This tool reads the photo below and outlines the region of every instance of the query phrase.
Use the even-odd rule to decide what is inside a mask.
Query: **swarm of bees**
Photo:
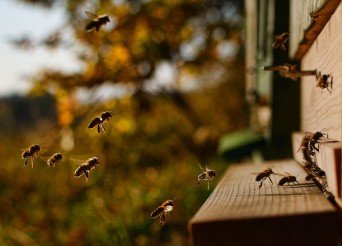
[[[174,202],[175,199],[171,200],[167,200],[164,202],[151,213],[151,218],[155,218],[159,217],[160,219],[160,224],[163,225],[165,224],[165,219],[169,212],[172,211],[175,205]]]
[[[74,173],[74,177],[78,178],[82,176],[84,174],[86,178],[86,182],[87,182],[89,177],[89,173],[95,169],[97,165],[101,164],[100,163],[98,158],[97,157],[93,157],[91,158],[90,158],[85,162],[78,167],[75,171]]]
[[[325,176],[325,172],[321,169],[318,166],[316,162],[316,151],[318,154],[319,150],[319,143],[322,142],[322,138],[328,135],[320,131],[318,131],[314,133],[310,132],[305,132],[305,134],[303,138],[299,148],[296,152],[301,151],[302,153],[303,158],[304,162],[304,166],[308,172],[309,173],[306,177],[305,179],[308,180],[312,179],[314,177],[323,177]]]
[[[98,16],[90,12],[86,11],[85,10],[85,14],[92,20],[85,26],[85,30],[89,32],[95,31],[98,32],[102,26],[106,25],[110,20],[108,16],[109,15],[106,15]]]
[[[207,189],[209,190],[210,188],[210,182],[214,177],[216,180],[217,175],[216,177],[216,171],[211,169],[209,169],[206,165],[205,169],[204,169],[200,166],[201,169],[204,170],[202,173],[198,175],[198,179],[197,186],[202,182],[200,181],[207,181],[208,183]]]
[[[112,116],[111,112],[109,111],[104,111],[106,112],[102,112],[99,117],[96,117],[89,123],[88,128],[95,128],[93,127],[97,126],[97,130],[99,134],[100,132],[100,127],[105,133],[105,129],[104,124],[108,122]]]

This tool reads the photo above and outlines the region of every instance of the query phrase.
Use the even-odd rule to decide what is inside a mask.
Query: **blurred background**
[[[237,160],[217,153],[221,136],[248,128],[249,122],[249,107],[245,100],[244,3],[238,0],[76,0],[3,0],[0,4],[0,46],[2,52],[0,94],[0,153],[1,161],[0,184],[0,245],[189,245],[187,223],[209,196],[216,183],[212,182],[209,192],[205,182],[196,187],[197,177],[202,171],[200,165],[216,169],[219,177],[231,162]],[[90,175],[88,183],[82,175],[78,180],[72,176],[79,163],[72,159],[85,160],[94,156],[100,157],[100,164]],[[151,219],[150,215],[164,200],[176,198],[174,210],[167,216],[165,225],[161,226],[158,219]],[[97,32],[85,32],[85,25],[90,21],[85,10],[98,15],[107,14],[111,20]],[[106,132],[97,133],[96,129],[87,129],[90,120],[107,110],[111,110],[113,117],[106,126]],[[39,144],[43,148],[31,169],[30,161],[26,167],[20,154],[32,144]],[[61,151],[65,159],[54,167],[48,167],[44,158]]]

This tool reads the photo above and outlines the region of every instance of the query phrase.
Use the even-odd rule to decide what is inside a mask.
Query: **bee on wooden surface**
[[[199,185],[201,181],[207,181],[208,183],[208,188],[207,188],[209,191],[210,187],[210,181],[214,178],[216,179],[217,178],[216,173],[216,171],[211,169],[209,169],[206,165],[205,170],[205,171],[198,175],[198,179],[197,186]],[[203,170],[204,170],[201,166],[199,167]]]
[[[285,52],[286,50],[286,46],[284,45],[288,42],[289,38],[289,34],[288,32],[284,32],[284,33],[275,36],[275,40],[272,44],[272,47],[275,49],[279,47],[281,47]]]
[[[284,176],[281,180],[280,178],[278,185],[281,186],[282,186],[287,183],[288,183],[288,185],[291,183],[295,184],[295,183],[299,184],[296,178],[296,176],[292,176],[291,174],[287,173],[286,174],[288,175],[281,175]]]
[[[93,158],[89,158],[86,162],[82,164],[76,169],[74,173],[74,177],[78,178],[82,176],[84,174],[86,178],[86,182],[88,181],[89,173],[96,168],[96,166],[100,164],[99,159],[96,157],[91,157]]]
[[[259,173],[257,173],[256,180],[257,181],[261,181],[259,187],[260,188],[262,187],[263,181],[267,179],[268,178],[271,182],[273,185],[273,182],[270,177],[271,173],[272,174],[278,175],[277,174],[273,172],[272,168],[268,168],[263,171]]]
[[[34,162],[34,158],[37,157],[38,153],[41,149],[39,145],[37,144],[33,144],[35,145],[32,145],[22,153],[22,159],[25,159],[24,165],[26,166],[28,161],[28,158],[31,157],[31,164],[33,169]]]
[[[314,133],[308,132],[305,133],[309,139],[309,143],[313,149],[315,149],[318,153],[319,151],[319,146],[316,147],[316,143],[317,145],[321,140],[322,136],[323,137],[328,135],[320,131],[318,131]]]
[[[155,218],[159,216],[160,218],[160,224],[163,225],[164,225],[165,221],[165,216],[171,211],[172,211],[175,205],[174,202],[175,199],[171,200],[168,200],[164,202],[150,214],[151,218]]]
[[[305,162],[304,163],[306,167],[309,165],[310,165],[315,162],[314,157],[315,159],[315,152],[312,145],[310,145],[311,137],[312,139],[311,133],[307,132],[306,132],[303,138],[299,148],[298,148],[297,152],[300,151],[302,152],[302,155]]]
[[[327,89],[331,95],[331,93],[332,85],[332,77],[328,74],[324,74],[322,75],[320,71],[316,76],[317,80],[317,81],[316,87],[323,89]]]
[[[110,20],[108,16],[109,15],[106,15],[98,16],[90,12],[86,11],[85,10],[85,14],[92,20],[85,26],[85,30],[89,32],[95,31],[98,32],[102,26],[107,24]]]
[[[314,175],[310,173],[306,175],[308,176],[305,177],[306,182],[307,181],[311,180],[314,176]]]
[[[313,175],[320,177],[321,177],[321,178],[326,176],[325,171],[324,171],[319,167],[316,165],[314,166],[310,169]]]
[[[105,133],[105,129],[104,124],[108,122],[112,116],[111,112],[109,111],[104,111],[106,112],[102,112],[100,116],[95,118],[89,123],[88,128],[95,128],[93,127],[97,126],[98,133],[100,133],[100,127]]]
[[[51,167],[55,167],[56,164],[60,162],[63,158],[63,157],[62,153],[59,152],[54,154],[48,159],[47,160],[47,165]]]

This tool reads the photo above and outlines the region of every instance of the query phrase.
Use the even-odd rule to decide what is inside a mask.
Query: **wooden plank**
[[[189,226],[193,245],[301,245],[337,245],[338,235],[336,210],[313,183],[305,181],[306,174],[301,166],[293,160],[275,161],[262,165],[251,164],[233,165],[229,167],[210,196],[200,209],[190,221]],[[265,181],[262,187],[258,188],[259,184],[251,173],[262,171],[265,167],[273,167],[274,172],[288,172],[298,177],[299,185],[280,186],[276,185],[282,177],[278,176],[272,176],[274,184],[272,185],[269,180]]]
[[[324,132],[328,133],[330,137],[341,141],[342,139],[342,80],[342,64],[341,60],[342,54],[342,4],[340,4],[328,23],[322,31],[305,56],[302,60],[301,67],[302,70],[313,70],[315,69],[323,74],[331,74],[333,83],[331,93],[326,90],[322,90],[316,87],[317,81],[315,77],[306,76],[301,79],[301,96],[302,100],[301,105],[301,127],[302,131],[310,131],[312,132],[324,129]]]
[[[340,0],[309,0],[311,1],[303,0],[291,0],[290,35],[290,56],[292,60],[299,61],[306,53],[319,34],[327,23],[339,4],[340,4]]]
[[[341,192],[342,188],[341,179],[342,181],[342,165],[341,161],[342,143],[339,141],[335,142],[323,142],[319,144],[319,151],[316,155],[316,160],[317,164],[321,169],[325,171],[327,179],[327,182],[329,189],[333,194],[337,200],[338,204],[342,204]],[[303,132],[295,132],[292,134],[293,152],[293,158],[299,163],[303,165],[303,159],[301,151],[297,151],[301,143],[303,137],[305,133]],[[322,141],[329,141],[329,139],[325,139]]]

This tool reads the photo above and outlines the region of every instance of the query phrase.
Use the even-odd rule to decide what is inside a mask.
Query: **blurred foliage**
[[[187,223],[209,195],[206,184],[196,187],[197,175],[201,172],[199,164],[223,171],[228,165],[216,155],[218,138],[224,133],[243,128],[248,124],[247,109],[243,99],[244,89],[241,6],[239,1],[171,1],[167,0],[143,1],[84,1],[19,0],[52,8],[57,6],[65,8],[67,19],[62,29],[52,31],[45,39],[36,42],[25,37],[26,43],[54,48],[63,47],[69,49],[84,63],[82,69],[74,74],[61,71],[45,70],[32,76],[33,85],[29,100],[37,100],[37,95],[51,94],[55,99],[55,110],[45,108],[47,103],[20,105],[20,110],[13,114],[0,104],[0,115],[5,119],[2,125],[13,134],[0,134],[1,141],[8,144],[0,146],[0,156],[4,159],[0,177],[0,242],[4,245],[189,245]],[[39,156],[48,156],[62,150],[65,159],[54,168],[49,168],[42,159],[36,159],[33,170],[29,165],[24,167],[20,149],[35,143],[41,144],[47,151]],[[106,83],[123,85],[133,89],[132,93],[124,94],[115,99],[98,102],[90,97],[81,103],[77,96],[80,89],[96,90]],[[97,33],[84,32],[84,27],[87,22],[84,11],[110,15],[111,23]],[[158,86],[151,91],[151,81],[165,60],[174,68],[175,80],[172,85]],[[79,164],[74,159],[85,160],[93,156],[99,156],[101,164],[91,173],[87,184],[83,176],[78,180],[72,174]],[[150,213],[164,201],[175,198],[175,209],[167,216],[165,226],[160,226],[158,219],[150,219]],[[98,134],[96,129],[87,129],[88,122],[105,110],[112,110],[113,117],[106,126],[106,132]],[[29,125],[21,114],[25,111],[34,112],[36,121]],[[184,90],[189,80],[195,81],[196,86],[190,90]],[[67,40],[62,30],[71,30],[74,38]],[[50,115],[45,114],[40,111],[50,110]],[[15,121],[17,125],[11,125],[7,120]]]

